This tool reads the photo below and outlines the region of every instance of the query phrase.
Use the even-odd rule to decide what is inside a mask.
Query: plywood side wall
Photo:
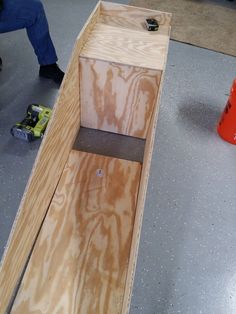
[[[163,88],[164,74],[165,71],[162,72],[161,79],[158,94],[155,107],[149,128],[145,148],[144,159],[143,164],[140,184],[136,214],[134,225],[133,234],[130,257],[130,261],[128,270],[128,274],[126,284],[125,298],[123,303],[122,314],[128,314],[130,306],[132,294],[132,288],[133,286],[136,267],[138,254],[139,245],[141,233],[142,223],[143,217],[147,190],[152,158],[157,122],[160,104],[162,88]],[[166,64],[167,56],[166,54],[165,61],[165,66]],[[170,32],[170,26],[169,29]]]
[[[83,29],[75,45],[73,56],[71,60],[63,83],[60,91],[58,100],[54,107],[54,111],[45,137],[41,146],[38,154],[15,221],[2,262],[0,269],[0,313],[5,313],[15,288],[23,270],[50,203],[56,187],[80,126],[79,81],[79,77],[78,73],[79,69],[79,54],[87,38],[99,15],[100,4],[98,4]]]
[[[80,57],[81,105],[81,125],[85,127],[96,129],[142,138],[146,138],[149,125],[152,115],[157,94],[160,78],[160,71],[153,70],[97,60],[84,58]]]

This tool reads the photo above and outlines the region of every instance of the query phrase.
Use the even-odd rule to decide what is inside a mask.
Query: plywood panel
[[[116,27],[118,27],[122,29],[126,29],[126,31],[130,30],[134,30],[147,33],[147,28],[145,22],[146,17],[143,16],[139,17],[134,18],[136,19],[129,18],[125,18],[121,16],[105,15],[100,15],[98,22],[101,23]],[[161,24],[161,19],[159,16],[155,16],[155,19],[158,21],[159,25],[158,34],[161,35],[169,35],[170,27],[168,24]],[[155,35],[157,34],[153,34],[151,35]]]
[[[152,10],[130,6],[119,4],[108,2],[101,1],[101,15],[106,16],[111,16],[115,18],[119,18],[126,19],[127,22],[135,24],[136,24],[138,20],[140,22],[146,18],[151,17],[156,18],[162,26],[166,26],[168,27],[170,26],[171,18],[171,14],[166,12],[162,12],[154,10]]]
[[[161,96],[164,80],[165,66],[164,70],[161,76],[161,80],[152,118],[149,127],[145,148],[143,165],[142,166],[142,172],[141,176],[137,207],[136,211],[136,215],[134,223],[133,235],[131,247],[130,260],[127,277],[125,295],[123,303],[122,313],[129,313],[130,303],[131,303],[132,291],[138,254],[139,244],[141,232],[144,209],[149,178],[152,158],[154,143],[156,132],[157,122],[160,105]],[[166,54],[165,61],[165,65],[166,67],[167,56]]]
[[[57,102],[54,107],[54,111],[45,136],[36,159],[34,167],[23,197],[5,252],[0,269],[0,313],[5,313],[6,309],[23,270],[50,203],[59,179],[80,126],[79,79],[78,70],[79,72],[79,54],[88,35],[98,16],[100,6],[97,6],[91,16],[81,33],[75,45],[73,56],[69,64],[59,95]]]
[[[160,77],[160,72],[153,70],[145,69],[138,67],[134,67],[84,58],[80,58],[80,68],[81,110],[81,125],[85,127],[98,129],[141,138],[146,138],[150,120],[152,115],[158,89]]]
[[[39,313],[48,314],[70,314],[74,313],[89,314],[116,314],[121,312],[124,294],[135,213],[141,166],[139,163],[116,159],[82,152],[72,151],[60,181],[43,226],[14,305],[12,313],[17,314]]]
[[[54,110],[53,116],[42,144],[16,219],[0,270],[0,313],[4,313],[32,248],[50,204],[50,213],[44,223],[14,307],[15,313],[113,313],[127,313],[129,309],[134,275],[146,192],[151,161],[160,94],[159,80],[163,81],[163,76],[168,48],[170,15],[148,10],[102,2],[98,4],[84,28],[76,43],[74,52]],[[86,171],[80,172],[76,160],[77,153],[72,152],[70,164],[66,167],[54,198],[55,191],[80,126],[80,100],[90,99],[97,102],[96,113],[90,112],[93,123],[110,128],[115,132],[119,130],[133,136],[147,137],[143,167],[140,181],[140,165],[135,163],[81,153],[79,159],[85,166]],[[140,28],[141,21],[148,16],[156,16],[162,23],[161,32],[150,33]],[[87,79],[81,82],[78,74],[85,63],[87,69],[84,74]],[[94,163],[96,164],[95,178],[89,171]],[[86,82],[94,84],[93,94],[86,86]],[[105,211],[98,206],[102,203],[106,205]],[[109,176],[104,172],[98,169],[107,169]],[[79,95],[83,83],[83,95]],[[83,212],[75,209],[90,209]],[[156,99],[158,103],[151,109]],[[137,199],[137,192],[139,181],[140,185]],[[82,62],[78,63],[80,54]]]
[[[86,43],[81,53],[82,57],[92,58],[102,60],[146,68],[158,70],[163,70],[165,57],[167,53],[168,39],[169,41],[168,35],[163,35],[157,31],[158,32],[152,32],[146,31],[146,32],[130,29],[128,30],[124,28],[117,27],[102,23],[97,23],[89,39]]]

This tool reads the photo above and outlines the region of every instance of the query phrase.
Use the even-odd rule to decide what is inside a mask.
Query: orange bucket
[[[230,143],[236,145],[236,79],[235,79],[232,86],[229,98],[223,113],[222,114],[220,120],[218,124],[217,131],[221,138]]]

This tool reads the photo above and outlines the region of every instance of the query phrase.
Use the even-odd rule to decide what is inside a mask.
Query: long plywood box
[[[46,135],[42,143],[15,221],[0,268],[0,312],[23,313],[128,313],[130,304],[147,186],[164,72],[168,48],[171,14],[106,2],[99,2],[92,13],[76,41],[72,55]],[[77,151],[73,150],[73,145],[81,126],[140,138],[146,141],[144,156],[142,163]],[[147,32],[144,22],[147,17],[154,17],[160,22],[159,32]],[[18,290],[18,283],[24,269],[25,272]]]

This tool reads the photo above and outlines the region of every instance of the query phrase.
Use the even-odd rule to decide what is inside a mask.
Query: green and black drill
[[[36,104],[32,104],[28,106],[27,111],[27,115],[24,119],[24,120],[19,123],[16,123],[11,129],[11,134],[15,137],[26,141],[31,142],[36,139],[43,137],[46,128],[51,116],[52,112],[52,110],[42,105]]]

